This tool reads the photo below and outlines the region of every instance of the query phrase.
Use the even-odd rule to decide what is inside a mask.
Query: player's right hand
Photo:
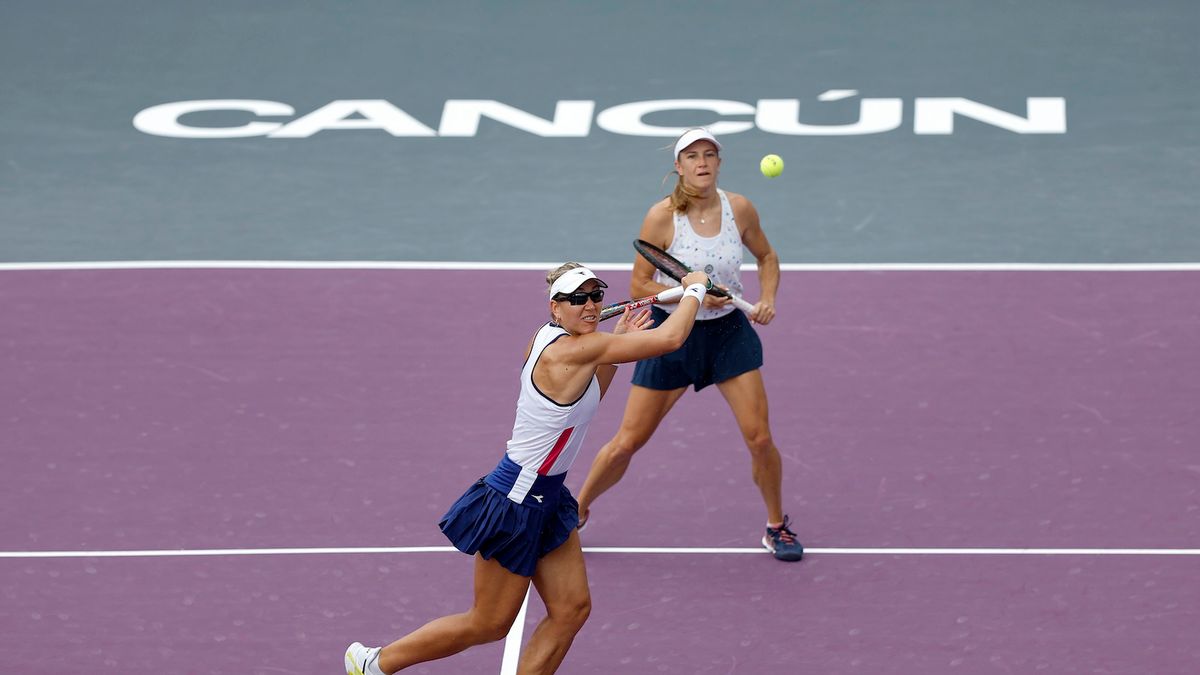
[[[698,283],[710,288],[710,283],[708,275],[701,271],[693,271],[684,276],[680,283],[685,287]]]

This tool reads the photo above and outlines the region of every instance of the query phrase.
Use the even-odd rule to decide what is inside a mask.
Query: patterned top
[[[686,214],[674,212],[674,236],[666,251],[693,270],[704,271],[710,278],[713,284],[727,287],[734,294],[740,296],[743,292],[740,274],[743,257],[743,245],[729,200],[723,190],[717,189],[721,204],[721,228],[719,233],[712,237],[702,237],[695,232]],[[725,316],[736,309],[730,304],[720,309],[701,308],[697,314],[697,320],[706,320]],[[681,284],[661,272],[656,271],[654,277],[655,282],[670,286],[677,286]],[[659,306],[669,312],[674,311],[676,305],[668,304]]]

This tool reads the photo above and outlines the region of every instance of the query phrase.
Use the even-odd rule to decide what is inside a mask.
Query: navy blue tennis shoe
[[[762,542],[765,548],[773,554],[776,559],[784,561],[798,561],[802,559],[803,553],[803,546],[798,540],[795,533],[789,528],[790,519],[787,515],[779,528],[767,527]]]

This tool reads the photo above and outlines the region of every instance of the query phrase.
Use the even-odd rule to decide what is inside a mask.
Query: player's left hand
[[[616,335],[644,330],[653,326],[654,323],[650,309],[632,310],[626,308],[611,332]]]
[[[760,300],[753,308],[750,318],[752,322],[762,325],[768,325],[775,317],[775,310],[774,303]]]
[[[732,302],[731,298],[719,296],[711,294],[705,294],[702,304],[703,308],[708,309],[721,309]],[[728,287],[720,284],[713,284],[714,287],[722,290],[728,293]]]

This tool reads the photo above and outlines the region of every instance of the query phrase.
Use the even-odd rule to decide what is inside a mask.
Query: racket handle
[[[666,289],[655,296],[659,302],[668,302],[682,298],[685,288],[681,286],[677,286]]]
[[[739,309],[748,314],[752,313],[754,305],[738,296],[730,294],[733,304]]]
[[[714,287],[710,279],[708,286],[710,294],[720,297],[724,297],[729,298],[733,305],[738,309],[748,314],[752,314],[754,305],[745,300],[739,296],[719,288],[713,291]]]
[[[735,307],[748,314],[752,314],[754,305],[740,297],[731,293],[725,293],[725,297],[729,297]],[[682,296],[684,288],[682,286],[664,290],[658,297],[660,301],[669,301]],[[710,290],[714,287],[710,279],[707,286]]]

